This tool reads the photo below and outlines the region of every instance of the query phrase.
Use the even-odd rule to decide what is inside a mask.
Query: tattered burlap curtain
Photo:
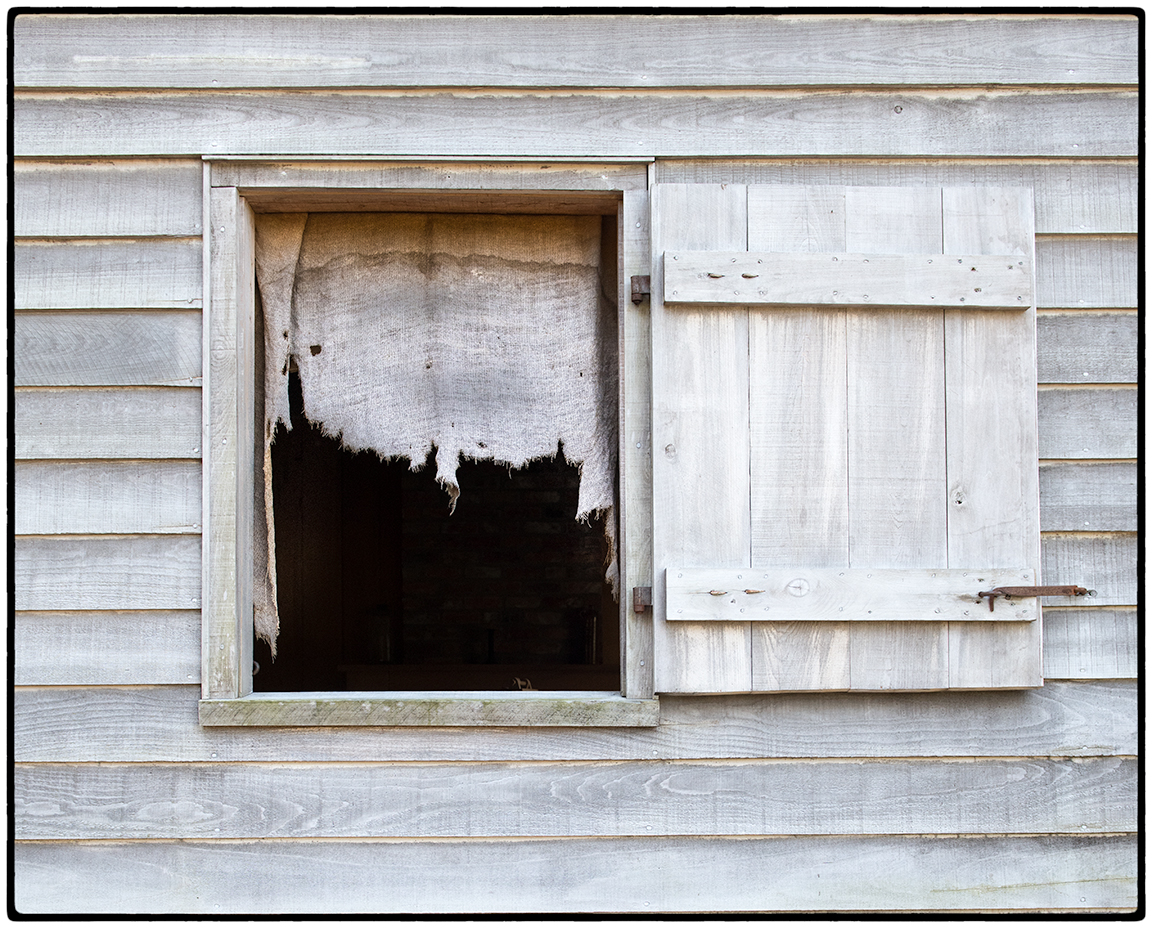
[[[617,391],[615,295],[601,292],[599,216],[522,216],[415,213],[260,214],[256,224],[256,270],[264,314],[263,480],[255,496],[255,630],[274,650],[278,630],[271,450],[278,422],[289,428],[288,361],[296,359],[306,418],[352,451],[371,450],[383,458],[404,458],[417,470],[435,445],[437,476],[453,503],[460,492],[455,475],[460,459],[491,460],[514,468],[555,453],[562,442],[565,458],[581,469],[577,519],[602,514],[611,553],[606,575],[616,590],[614,501]]]

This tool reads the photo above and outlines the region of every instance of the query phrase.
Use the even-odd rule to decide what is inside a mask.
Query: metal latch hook
[[[989,602],[990,612],[994,611],[994,602],[997,597],[1002,596],[1009,599],[1016,598],[1048,596],[1071,596],[1096,595],[1096,591],[1073,585],[1063,586],[1026,586],[998,587],[988,591],[982,591],[977,594],[979,599],[988,598]]]

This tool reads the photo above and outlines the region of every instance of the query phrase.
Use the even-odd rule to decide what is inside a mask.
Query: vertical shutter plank
[[[932,310],[850,310],[847,314],[848,345],[849,517],[850,566],[887,568],[947,566],[946,501],[944,426],[944,312]],[[947,626],[876,623],[850,629],[851,689],[943,688],[948,684]],[[867,253],[942,252],[940,190],[936,188],[848,188],[846,198],[846,250]]]
[[[796,308],[749,313],[749,383],[753,567],[848,567],[848,534],[846,384],[845,380],[846,314],[842,309]],[[752,690],[848,689],[848,623],[771,623],[752,624]],[[845,192],[843,187],[749,187],[748,192],[748,249],[754,252],[845,251]]]
[[[949,495],[948,551],[950,567],[1040,567],[1036,390],[1035,307],[1025,307],[1022,312],[987,313],[959,310],[949,311],[946,320],[947,463]],[[943,192],[944,252],[1019,254],[1034,265],[1032,198],[1027,190],[988,188],[945,188]],[[954,687],[1041,686],[1041,622],[987,629],[974,623],[953,623],[950,629],[950,685]]]
[[[750,688],[750,623],[664,623],[663,568],[671,566],[750,566],[748,383],[748,312],[742,307],[719,309],[678,308],[665,312],[662,302],[663,254],[668,249],[746,250],[747,244],[746,188],[739,185],[658,185],[653,196],[652,324],[653,328],[653,495],[654,561],[655,671],[657,692],[747,692]]]

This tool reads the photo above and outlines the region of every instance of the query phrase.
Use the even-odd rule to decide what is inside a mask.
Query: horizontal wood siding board
[[[889,186],[952,187],[961,186],[1028,187],[1034,188],[1036,232],[1041,234],[1064,233],[1133,233],[1137,232],[1138,172],[1136,161],[1026,161],[1020,162],[926,159],[877,160],[859,159],[845,160],[784,158],[736,159],[686,159],[660,158],[655,165],[657,183],[731,183],[802,186]]]
[[[188,459],[201,457],[201,390],[194,388],[145,387],[116,389],[55,389],[23,388],[15,390],[15,457],[19,459],[170,458]]]
[[[1044,671],[1046,679],[1136,679],[1141,664],[1138,645],[1138,630],[1139,614],[1135,609],[1117,608],[1104,609],[1046,608],[1044,612]]]
[[[1039,454],[1041,459],[1134,459],[1137,455],[1137,411],[1138,391],[1135,387],[1075,388],[1045,387],[1038,392],[1038,416]]]
[[[200,607],[200,536],[144,535],[114,538],[20,537],[15,540],[15,608],[19,610],[79,610],[194,609]]]
[[[1137,535],[1133,533],[1066,534],[1048,533],[1042,536],[1041,550],[1042,558],[1041,582],[1045,584],[1075,584],[1096,590],[1096,595],[1073,604],[1059,603],[1060,605],[1095,606],[1138,604],[1137,551]]]
[[[65,462],[21,461],[14,464],[15,509],[14,526],[16,534],[41,535],[58,534],[199,534],[201,527],[201,469],[198,461]]]
[[[952,838],[832,837],[758,838],[630,838],[436,841],[125,842],[113,843],[15,842],[15,907],[26,915],[85,912],[96,914],[270,914],[550,912],[560,913],[765,912],[879,911],[1069,912],[1134,908],[1138,901],[1138,839],[1135,835]]]
[[[533,191],[545,194],[573,191],[647,190],[647,164],[577,164],[561,162],[528,162],[488,163],[376,161],[341,160],[337,161],[262,161],[220,159],[211,163],[211,185],[224,187],[285,189],[304,191],[320,189],[335,191],[348,190],[406,189],[431,190],[447,194],[453,191]]]
[[[69,310],[60,312],[22,312],[14,315],[14,385],[70,386],[75,385],[201,385],[201,315],[199,311],[129,312],[96,312]]]
[[[153,17],[90,16],[84,20],[66,16],[22,16],[15,21],[14,85],[26,87],[420,87],[503,86],[508,87],[815,86],[1003,84],[1120,84],[1137,82],[1137,20],[1131,16],[1010,19],[976,16],[950,18],[729,16],[724,18],[615,16],[453,17],[422,16],[348,17],[182,16],[176,21]]]
[[[197,239],[139,239],[43,241],[19,241],[15,249],[16,307],[20,309],[62,309],[191,308],[200,306],[202,246]],[[1037,305],[1055,308],[1122,308],[1136,305],[1136,240],[1134,236],[1040,236],[1037,240]]]
[[[189,236],[202,234],[202,163],[198,158],[181,161],[101,162],[71,163],[17,162],[12,166],[15,197],[13,235],[29,237],[112,236]]]
[[[1039,472],[1041,527],[1042,531],[1104,532],[1137,532],[1137,466],[1135,462],[1112,463],[1047,463],[1041,465]]]
[[[92,685],[199,684],[201,615],[199,610],[131,612],[55,612],[15,613],[14,620],[15,644],[15,685],[39,685],[62,686]]]
[[[387,726],[578,727],[655,727],[660,719],[658,699],[632,700],[614,694],[541,692],[532,694],[482,693],[313,693],[253,694],[241,699],[204,699],[199,706],[199,720],[205,726]]]
[[[15,689],[14,758],[28,762],[362,761],[551,760],[831,757],[1093,756],[1134,754],[1137,749],[1136,688],[1132,682],[1052,683],[1031,691],[900,694],[796,694],[717,697],[661,697],[661,725],[654,729],[534,729],[529,736],[523,729],[317,728],[204,728],[198,721],[199,686]],[[906,723],[914,706],[916,726]],[[65,651],[60,661],[73,661]]]
[[[1138,298],[1137,273],[1138,240],[1135,236],[1038,236],[1036,240],[1037,306],[1044,308],[1113,308],[1136,307]]]
[[[552,765],[485,763],[438,765],[84,765],[16,764],[13,774],[13,820],[17,839],[323,837],[483,837],[695,835],[1116,833],[1136,830],[1137,759],[1095,758],[1091,759],[979,759],[960,762],[921,760],[890,764],[826,762],[611,762]]]
[[[421,94],[305,91],[78,94],[23,91],[17,94],[13,110],[15,157],[230,154],[334,155],[393,154],[610,158],[618,156],[746,156],[771,151],[827,156],[1125,157],[1137,155],[1137,93],[1127,90],[1090,92],[953,91],[851,92],[758,91],[743,94],[568,92],[541,93],[483,92]]]
[[[1137,383],[1139,369],[1138,346],[1138,313],[1084,312],[1080,313],[1041,313],[1037,320],[1038,380],[1042,383],[1065,384],[1094,383]]]
[[[202,304],[202,242],[194,238],[163,239],[142,239],[86,240],[17,242],[14,251],[15,309],[196,308]]]

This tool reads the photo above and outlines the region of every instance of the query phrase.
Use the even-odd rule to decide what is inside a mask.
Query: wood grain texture
[[[1045,584],[1062,584],[1073,583],[1097,590],[1097,595],[1076,605],[1138,605],[1137,548],[1137,536],[1133,533],[1109,533],[1057,534],[1053,533],[1042,536],[1042,565],[1041,582]]]
[[[202,234],[201,184],[202,166],[199,159],[182,161],[110,161],[75,163],[17,162],[13,167],[14,189],[14,235],[28,237],[119,236],[192,236]]]
[[[914,568],[947,567],[947,488],[938,463],[945,459],[944,313],[940,310],[893,310],[879,314],[864,310],[847,311],[848,497],[849,567]],[[943,252],[940,190],[929,188],[877,188],[847,188],[845,205],[846,249],[878,253]],[[948,626],[908,628],[895,625],[854,627],[848,632],[852,689],[910,688],[919,689],[949,685]]]
[[[569,913],[754,912],[871,911],[882,912],[1084,912],[1135,909],[1139,900],[1137,837],[1125,835],[964,838],[814,837],[784,838],[651,838],[438,841],[184,842],[114,843],[16,842],[15,847],[15,906],[21,913],[186,914],[246,914],[266,917],[271,913]]]
[[[198,458],[201,452],[200,441],[201,390],[192,388],[141,387],[117,389],[56,389],[22,388],[15,391],[15,458],[43,458],[91,459],[96,458]]]
[[[1138,298],[1137,271],[1138,242],[1135,236],[1038,236],[1036,240],[1037,306],[1049,308],[1111,308],[1136,307]]]
[[[1044,608],[1044,670],[1046,679],[1136,679],[1141,665],[1138,640],[1139,613],[1134,609],[1120,608],[1103,609]]]
[[[326,837],[482,837],[695,835],[1116,833],[1136,830],[1137,760],[1129,758],[974,760],[959,763],[922,760],[898,764],[706,762],[532,764],[372,765],[84,765],[16,764],[13,777],[13,817],[16,839]]]
[[[199,683],[200,677],[200,610],[112,612],[47,612],[15,614],[15,685],[90,686]]]
[[[14,465],[15,506],[14,527],[16,534],[199,534],[201,527],[201,467],[196,461],[72,462],[19,462]]]
[[[508,214],[613,215],[619,204],[618,192],[614,190],[603,191],[605,177],[600,189],[588,190],[478,190],[440,189],[433,190],[391,189],[308,189],[279,187],[260,189],[243,188],[246,201],[257,213],[298,212],[428,212]]]
[[[661,696],[661,724],[655,729],[534,729],[528,738],[520,729],[316,728],[204,728],[197,719],[200,686],[113,686],[19,689],[14,691],[14,759],[29,762],[283,762],[285,758],[303,762],[450,761],[540,761],[721,758],[840,758],[1014,756],[1082,757],[1136,754],[1138,730],[1137,691],[1134,681],[1050,683],[1036,690],[910,694],[818,693],[693,697]]]
[[[750,400],[753,566],[848,566],[847,501],[848,484],[845,361],[845,315],[842,310],[809,310],[750,313]]]
[[[1037,480],[1035,308],[1030,297],[1022,312],[992,314],[970,310],[948,311],[944,320],[948,502],[947,507],[948,561],[950,567],[1038,568],[1039,564],[1040,524]],[[1027,188],[943,188],[944,249],[947,254],[1004,254],[1022,256],[1024,267],[1032,268],[1034,248],[1032,194]],[[1040,686],[1043,682],[1041,658],[1042,632],[1039,624],[979,627],[959,623],[949,626],[949,683],[955,687]]]
[[[210,225],[205,344],[209,354],[208,385],[205,406],[204,492],[207,504],[202,567],[204,612],[202,684],[204,698],[235,698],[252,692],[252,558],[254,455],[255,346],[254,216],[234,188],[211,188],[206,194]]]
[[[14,68],[16,86],[27,87],[427,87],[491,86],[522,87],[796,86],[801,85],[1113,84],[1136,83],[1137,21],[1134,17],[1072,17],[1003,20],[988,16],[807,18],[746,15],[706,19],[695,16],[648,17],[623,15],[502,17],[358,16],[184,16],[175,22],[154,16],[77,18],[48,14],[16,19]],[[962,58],[947,52],[956,46],[966,50]]]
[[[623,657],[623,693],[630,698],[647,698],[654,694],[652,610],[638,615],[631,607],[630,598],[633,587],[653,587],[652,510],[652,463],[651,318],[650,303],[632,303],[630,281],[633,275],[650,276],[651,255],[650,234],[650,197],[646,190],[626,192],[619,218],[620,263],[618,304],[622,316],[623,384],[620,432],[622,446],[620,484],[622,543],[624,554],[621,593],[624,602]]]
[[[1043,531],[1116,532],[1137,532],[1137,464],[1131,463],[1053,463],[1041,465],[1039,472],[1041,511],[1041,527]]]
[[[687,273],[677,272],[671,279],[680,301],[719,302],[820,303],[952,306],[964,294],[966,303],[983,298],[990,308],[1002,308],[995,282],[974,281],[974,286],[983,283],[982,293],[955,294],[950,302],[947,290],[936,299],[925,299],[924,294],[937,284],[935,274],[926,274],[921,280],[903,274],[887,285],[895,291],[889,294],[869,292],[885,285],[883,278],[870,288],[848,289],[819,274],[819,267],[808,268],[807,263],[820,261],[814,255],[794,258],[795,268],[781,267],[778,279],[772,267],[733,265],[735,287],[728,287],[729,279],[696,278],[710,270],[723,272],[724,268],[698,267],[699,256],[688,254],[679,256],[690,264]],[[1136,306],[1136,237],[1045,236],[1036,240],[1036,298],[1038,306],[1054,308],[1112,308]],[[1029,295],[1021,289],[1008,291],[1008,303],[1029,305]],[[742,273],[760,273],[761,280],[743,278]],[[759,254],[751,259],[768,260]]]
[[[685,159],[661,158],[656,164],[656,181],[663,183],[741,183],[751,185],[846,186],[950,186],[1032,187],[1034,191],[1037,233],[1133,233],[1137,231],[1138,171],[1135,161],[1025,161],[917,159],[883,160],[855,159],[851,160],[779,158],[745,159]]]
[[[19,241],[14,248],[15,309],[193,308],[201,306],[201,243],[199,239],[75,239],[63,242]]]
[[[93,94],[20,91],[14,104],[14,156],[187,156],[200,154],[361,155],[366,152],[384,155],[570,157],[604,159],[621,156],[751,156],[773,151],[802,156],[1128,157],[1137,155],[1138,97],[1136,91],[1061,92],[901,90],[896,103],[891,92],[765,91],[711,94],[688,91],[653,93],[563,91],[531,93],[491,91],[483,93],[301,92],[131,92]]]
[[[201,378],[201,321],[200,312],[91,312],[72,310],[65,312],[23,312],[14,315],[14,385],[72,386],[77,385],[139,385],[200,386]]]
[[[751,686],[749,625],[669,625],[665,620],[664,573],[671,565],[751,566],[748,401],[748,312],[735,306],[720,310],[664,307],[662,283],[664,252],[670,248],[745,249],[747,238],[746,190],[740,186],[661,185],[652,192],[652,266],[653,522],[655,686],[657,692],[747,692]]]
[[[1039,457],[1050,459],[1082,459],[1135,458],[1138,452],[1137,433],[1137,409],[1138,391],[1135,387],[1099,388],[1068,388],[1046,387],[1038,393]]]
[[[512,693],[494,691],[470,693],[419,692],[389,693],[255,693],[240,699],[202,700],[199,707],[199,721],[206,726],[242,725],[249,726],[316,726],[521,727],[655,727],[660,715],[658,699],[630,700],[616,693],[568,692]]]
[[[196,536],[144,536],[116,538],[17,538],[15,545],[14,580],[16,590],[15,605],[16,610],[81,610],[194,609],[200,607],[200,538]]]
[[[1038,378],[1040,383],[1137,383],[1139,369],[1138,346],[1139,317],[1135,312],[1123,313],[1088,312],[1076,313],[1041,314],[1037,319],[1038,363]]]
[[[343,159],[336,161],[262,161],[221,159],[210,164],[212,186],[239,187],[258,204],[281,188],[297,193],[352,190],[365,195],[385,195],[407,191],[447,193],[454,191],[544,192],[603,191],[629,190],[643,193],[647,191],[647,164],[579,163],[562,162],[446,162],[362,161]]]
[[[821,253],[690,251],[676,250],[665,255],[665,296],[667,302],[693,303],[801,306],[840,305],[862,307],[972,308],[1018,310],[1031,306],[1031,262],[1015,255],[950,254],[947,261],[937,252],[929,254]]]
[[[846,312],[838,309],[801,309],[749,313],[749,413],[753,567],[848,567],[847,352]],[[774,624],[752,626],[752,690],[846,689],[850,682],[848,626],[827,624],[820,627]],[[845,250],[845,190],[838,187],[753,186],[748,188],[749,249],[805,252]]]
[[[792,567],[788,568],[669,568],[666,575],[668,621],[874,622],[881,621],[934,622],[1031,622],[1040,618],[1035,603],[1023,599],[991,611],[977,593],[1000,586],[1036,584],[1033,569],[869,569]]]

